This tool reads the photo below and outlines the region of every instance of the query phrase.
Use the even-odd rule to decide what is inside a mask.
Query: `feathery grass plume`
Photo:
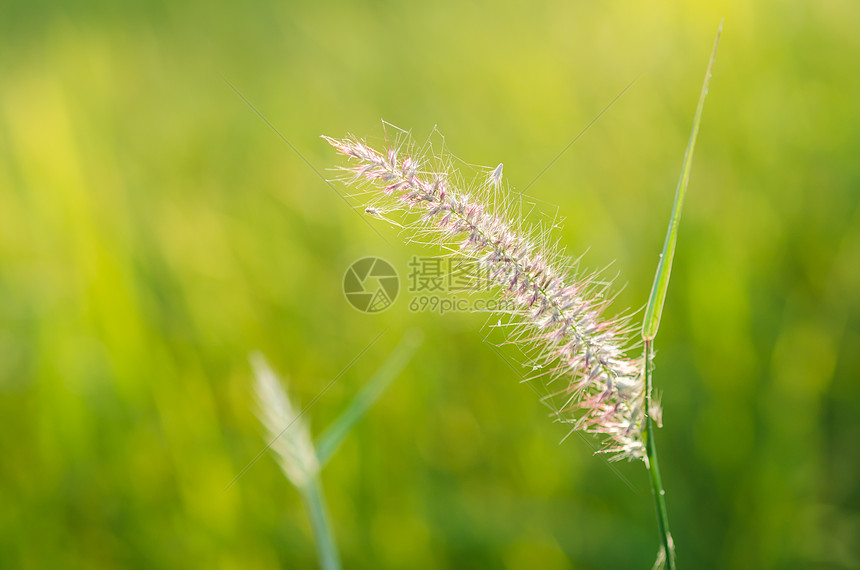
[[[316,477],[319,471],[319,464],[308,426],[298,415],[291,401],[280,385],[278,379],[261,354],[252,353],[250,359],[256,378],[255,389],[258,408],[258,417],[268,433],[267,438],[272,442],[271,447],[278,455],[278,462],[288,479],[299,489],[305,489]]]
[[[381,214],[400,210],[409,239],[427,235],[465,263],[472,276],[489,282],[507,302],[510,323],[508,339],[524,348],[533,360],[533,369],[541,371],[529,380],[539,381],[548,393],[544,399],[558,420],[572,425],[572,429],[604,435],[604,451],[614,459],[644,459],[645,394],[641,359],[626,356],[632,347],[627,317],[604,318],[603,313],[611,300],[606,294],[608,284],[599,281],[596,275],[577,274],[574,263],[512,210],[497,203],[503,165],[468,186],[460,177],[449,158],[441,154],[427,157],[436,166],[427,168],[404,144],[379,152],[353,136],[342,140],[322,137],[351,161],[344,182],[372,188],[372,197],[365,210],[382,218]]]

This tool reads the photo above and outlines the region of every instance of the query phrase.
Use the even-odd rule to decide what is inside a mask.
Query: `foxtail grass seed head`
[[[351,162],[342,181],[367,190],[366,214],[382,218],[379,212],[400,212],[406,238],[413,240],[426,238],[451,251],[478,278],[489,280],[497,294],[507,300],[503,326],[508,332],[507,341],[519,345],[529,357],[534,375],[527,380],[541,385],[546,403],[557,420],[571,425],[571,431],[579,430],[604,436],[603,451],[615,459],[642,459],[646,455],[642,432],[645,426],[643,361],[626,356],[633,347],[628,317],[605,318],[603,314],[611,300],[607,294],[608,284],[599,280],[598,274],[582,274],[540,228],[528,226],[519,212],[521,204],[503,198],[501,164],[473,183],[463,182],[450,157],[441,154],[420,156],[408,150],[408,145],[396,145],[381,153],[354,136],[341,140],[322,137]]]
[[[255,388],[258,407],[258,416],[267,432],[265,436],[267,443],[271,442],[271,448],[276,452],[278,462],[289,480],[298,488],[302,489],[315,477],[319,470],[319,466],[308,425],[297,415],[296,408],[282,387],[276,375],[260,353],[252,353],[250,359],[256,378]]]

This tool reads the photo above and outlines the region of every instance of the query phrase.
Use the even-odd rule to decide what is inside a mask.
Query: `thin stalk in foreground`
[[[661,554],[655,567],[659,567],[664,560],[666,569],[675,570],[674,545],[669,528],[668,515],[657,456],[653,415],[655,408],[652,403],[652,363],[654,355],[653,341],[657,333],[670,278],[684,198],[689,181],[693,156],[703,110],[722,29],[721,21],[714,44],[700,94],[675,196],[672,214],[643,320],[642,337],[644,344],[645,410],[646,415],[643,436],[645,447],[645,460],[649,473],[657,511],[658,527],[661,539]]]
[[[321,483],[318,474],[309,480],[304,487],[299,489],[311,521],[320,564],[323,570],[340,570],[341,566],[338,551],[334,541],[333,535]]]
[[[675,570],[674,551],[674,544],[669,528],[668,513],[665,500],[665,494],[660,473],[655,440],[654,421],[650,412],[651,408],[652,369],[651,362],[653,355],[653,344],[651,340],[646,340],[644,344],[645,359],[644,366],[644,372],[646,388],[646,410],[648,410],[644,436],[646,447],[646,465],[648,469],[656,508],[660,535],[667,570]]]

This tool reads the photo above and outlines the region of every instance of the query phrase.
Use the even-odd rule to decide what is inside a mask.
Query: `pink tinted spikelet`
[[[404,210],[417,218],[411,228],[416,234],[432,234],[436,243],[452,249],[459,258],[471,262],[472,272],[490,279],[498,293],[508,301],[514,332],[509,334],[509,341],[520,343],[534,355],[533,369],[541,371],[529,381],[540,381],[548,393],[544,399],[558,420],[573,425],[571,429],[605,435],[604,451],[614,459],[644,459],[643,430],[645,426],[643,364],[641,359],[629,359],[625,352],[631,348],[625,318],[607,320],[601,315],[609,302],[602,286],[587,276],[574,275],[566,258],[517,224],[515,217],[495,212],[491,201],[471,198],[457,182],[459,176],[448,167],[425,172],[411,155],[391,149],[382,154],[356,138],[340,140],[324,137],[338,152],[351,159],[344,182],[372,187],[374,197],[365,211],[373,215],[393,210]],[[488,177],[485,190],[496,190],[501,180],[501,165]]]

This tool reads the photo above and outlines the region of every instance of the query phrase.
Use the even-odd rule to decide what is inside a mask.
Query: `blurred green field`
[[[567,219],[560,239],[587,266],[620,272],[617,309],[642,306],[647,299],[707,58],[720,17],[727,19],[697,148],[675,267],[657,346],[656,386],[662,393],[665,426],[657,436],[680,568],[860,568],[860,34],[860,4],[848,0],[599,4],[590,2],[271,2],[229,7],[205,3],[12,2],[0,9],[0,568],[312,568],[317,563],[309,523],[297,494],[268,454],[227,487],[263,448],[262,429],[254,415],[248,352],[262,350],[307,404],[381,332],[381,338],[314,404],[309,415],[316,434],[333,419],[411,327],[423,329],[426,340],[413,361],[344,444],[322,475],[345,568],[650,569],[658,546],[647,473],[639,464],[606,464],[579,438],[568,440],[512,369],[484,342],[483,315],[412,314],[403,300],[377,316],[358,313],[344,300],[340,282],[349,263],[367,254],[385,257],[405,275],[410,256],[434,251],[402,244],[395,229],[374,221],[386,244],[231,91],[225,79],[242,91],[321,173],[342,163],[318,135],[382,137],[382,118],[425,138],[436,124],[457,157],[491,167],[503,161],[507,182],[521,189],[632,79],[637,82],[528,192]]]

